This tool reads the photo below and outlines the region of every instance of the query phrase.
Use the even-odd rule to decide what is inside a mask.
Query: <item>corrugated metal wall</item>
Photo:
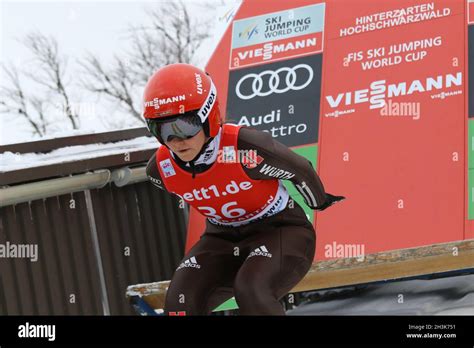
[[[33,262],[26,258],[8,258],[0,259],[0,272],[2,276],[2,290],[4,301],[1,314],[29,314],[33,315],[44,314],[102,314],[100,302],[100,289],[92,246],[83,192],[76,194],[50,198],[1,208],[1,217],[0,244],[32,244],[38,246],[38,262]]]
[[[125,290],[128,285],[169,279],[183,256],[185,236],[184,210],[178,207],[179,201],[147,182],[143,182],[119,188],[112,184],[90,191],[91,201],[87,202],[88,192],[81,192],[0,208],[0,244],[38,244],[38,262],[32,262],[28,259],[0,258],[0,315],[103,315],[105,306],[103,302],[108,302],[109,312],[114,315],[135,314],[125,298]],[[93,234],[96,233],[102,268],[98,267],[97,252]],[[107,301],[101,295],[105,284]],[[100,276],[102,271],[106,283],[101,282]],[[92,210],[88,210],[87,204],[92,204]],[[91,222],[90,211],[94,216]]]
[[[125,290],[128,285],[170,279],[183,256],[185,237],[185,225],[183,215],[183,209],[179,209],[177,199],[154,187],[147,182],[117,188],[111,184],[101,189],[90,191],[96,214],[96,223],[111,311],[111,314],[130,314],[134,313],[129,303],[125,301]]]

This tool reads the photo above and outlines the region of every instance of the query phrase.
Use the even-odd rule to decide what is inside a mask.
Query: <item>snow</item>
[[[300,305],[286,312],[287,315],[341,315],[345,316],[356,315],[474,315],[474,274],[467,274],[435,279],[420,279],[391,281],[346,288],[319,290],[303,293]],[[126,293],[128,297],[137,296],[141,297],[159,293],[165,291],[170,284],[166,281],[160,282],[130,285]]]
[[[140,296],[140,297],[158,293],[158,292],[165,291],[168,289],[169,285],[169,281],[159,281],[161,282],[148,283],[144,283],[136,284],[128,286],[127,290],[126,291],[126,295],[129,297],[136,296]]]
[[[160,145],[156,138],[144,136],[128,140],[120,141],[113,143],[70,146],[54,150],[48,153],[34,153],[16,154],[11,152],[7,152],[0,154],[0,172],[4,172],[22,169],[69,162],[118,154],[125,154],[130,152],[150,150],[151,149],[157,149]]]
[[[460,276],[427,280],[409,280],[369,285],[358,290],[350,291],[339,290],[339,294],[333,290],[322,291],[319,297],[317,292],[313,292],[313,297],[320,299],[302,304],[286,313],[290,315],[474,315],[474,274]]]

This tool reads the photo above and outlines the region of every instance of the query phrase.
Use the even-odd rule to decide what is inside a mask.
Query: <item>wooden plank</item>
[[[414,248],[396,250],[376,253],[367,255],[363,258],[345,258],[326,260],[314,263],[305,277],[291,292],[297,292],[338,287],[359,284],[439,273],[470,268],[474,268],[474,239],[436,244]],[[169,281],[162,281],[153,283],[132,285],[127,288],[127,297],[140,295],[153,309],[163,309],[165,296],[169,285]]]
[[[316,289],[339,287],[347,285],[368,283],[377,281],[403,278],[463,269],[474,268],[474,240],[437,244],[415,248],[397,250],[366,255],[363,261],[359,261],[355,258],[340,259],[323,261],[315,263],[302,281],[292,291],[298,292]]]

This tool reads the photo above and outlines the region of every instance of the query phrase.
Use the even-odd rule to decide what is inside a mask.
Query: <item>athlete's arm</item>
[[[242,164],[244,170],[251,179],[286,179],[291,181],[302,196],[309,207],[313,209],[322,210],[337,202],[345,197],[334,196],[325,192],[324,186],[309,160],[297,154],[287,147],[274,139],[269,133],[246,127],[242,127],[239,132],[238,141],[238,150],[251,151],[255,151],[259,162],[255,167],[252,165]]]
[[[148,178],[153,184],[155,186],[163,190],[167,189],[164,187],[162,178],[158,169],[156,161],[156,153],[154,153],[147,163],[146,172]]]

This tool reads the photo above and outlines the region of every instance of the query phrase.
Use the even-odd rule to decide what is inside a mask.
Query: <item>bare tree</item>
[[[129,72],[140,85],[145,85],[149,77],[155,72],[158,67],[169,64],[176,61],[173,56],[164,38],[157,35],[154,31],[134,28],[130,29],[130,35],[132,47],[128,54],[130,63],[129,66]]]
[[[30,97],[26,95],[26,93],[21,84],[20,75],[17,68],[13,66],[6,67],[5,65],[2,65],[2,69],[9,83],[9,86],[1,86],[0,91],[2,98],[0,102],[1,107],[0,112],[19,115],[24,118],[33,129],[33,133],[43,137],[46,133],[47,122],[44,117],[42,101],[41,103],[39,99],[34,99],[34,101],[30,103]]]
[[[54,107],[58,108],[58,97],[62,117],[66,117],[73,129],[79,129],[79,116],[72,104],[70,92],[67,87],[69,84],[66,78],[67,59],[59,54],[58,43],[53,37],[49,37],[39,33],[30,33],[21,41],[31,52],[33,56],[33,64],[28,71],[20,70],[13,65],[2,65],[2,69],[6,77],[7,84],[2,85],[0,89],[1,98],[0,103],[0,112],[22,116],[32,128],[34,134],[41,136],[46,135],[52,124],[52,119],[49,114],[53,101],[57,101]],[[33,81],[40,87],[28,93],[21,83],[21,75]]]
[[[157,8],[150,12],[151,28],[155,33],[157,37],[162,37],[161,46],[163,47],[169,58],[170,54],[174,62],[192,63],[194,54],[199,47],[203,40],[209,37],[205,23],[192,20],[188,9],[181,0],[180,1],[166,2],[161,7]],[[146,31],[147,27],[141,29]]]
[[[56,39],[52,37],[48,37],[40,33],[31,33],[26,36],[24,43],[27,48],[33,53],[35,61],[39,64],[39,69],[27,74],[32,80],[45,87],[51,92],[57,95],[62,99],[63,109],[73,129],[79,129],[79,116],[71,104],[71,97],[66,88],[67,82],[65,81],[66,77],[67,58],[60,56],[58,50],[58,44]]]
[[[158,7],[146,11],[147,23],[140,26],[130,26],[126,33],[131,44],[129,49],[122,53],[117,52],[112,63],[104,64],[97,55],[89,53],[79,64],[83,73],[80,78],[80,86],[99,97],[105,96],[115,103],[111,109],[120,108],[133,116],[134,119],[142,124],[140,94],[149,77],[161,66],[177,62],[194,63],[196,51],[208,36],[208,26],[181,0],[158,3]],[[3,68],[10,86],[1,87],[0,111],[22,116],[31,126],[34,133],[43,137],[53,125],[50,111],[54,100],[56,108],[61,107],[61,117],[65,117],[74,130],[79,128],[80,114],[73,104],[71,83],[67,80],[68,58],[60,54],[57,41],[53,37],[31,32],[22,42],[33,53],[34,64],[29,71],[19,70],[13,67]],[[28,93],[20,83],[20,79],[23,75],[42,87]],[[212,8],[206,1],[192,6],[200,6],[210,13]]]
[[[105,94],[107,96],[118,102],[125,107],[127,111],[131,113],[138,120],[142,122],[139,112],[132,97],[134,88],[137,84],[137,82],[130,73],[127,67],[128,65],[125,59],[115,56],[114,62],[111,68],[105,69],[99,58],[89,52],[84,61],[79,63],[82,67],[86,75],[82,80],[82,85],[88,90],[95,93]]]
[[[115,63],[107,70],[96,55],[89,54],[81,64],[85,73],[81,83],[87,90],[104,95],[118,102],[140,122],[144,122],[140,114],[141,107],[139,102],[134,100],[134,91],[141,90],[151,75],[161,66],[175,62],[193,63],[194,55],[203,40],[209,36],[205,26],[197,20],[192,19],[189,10],[182,1],[159,2],[159,7],[147,12],[150,24],[146,26],[131,26],[128,32],[131,43],[131,50],[127,51],[122,57],[115,56]]]

